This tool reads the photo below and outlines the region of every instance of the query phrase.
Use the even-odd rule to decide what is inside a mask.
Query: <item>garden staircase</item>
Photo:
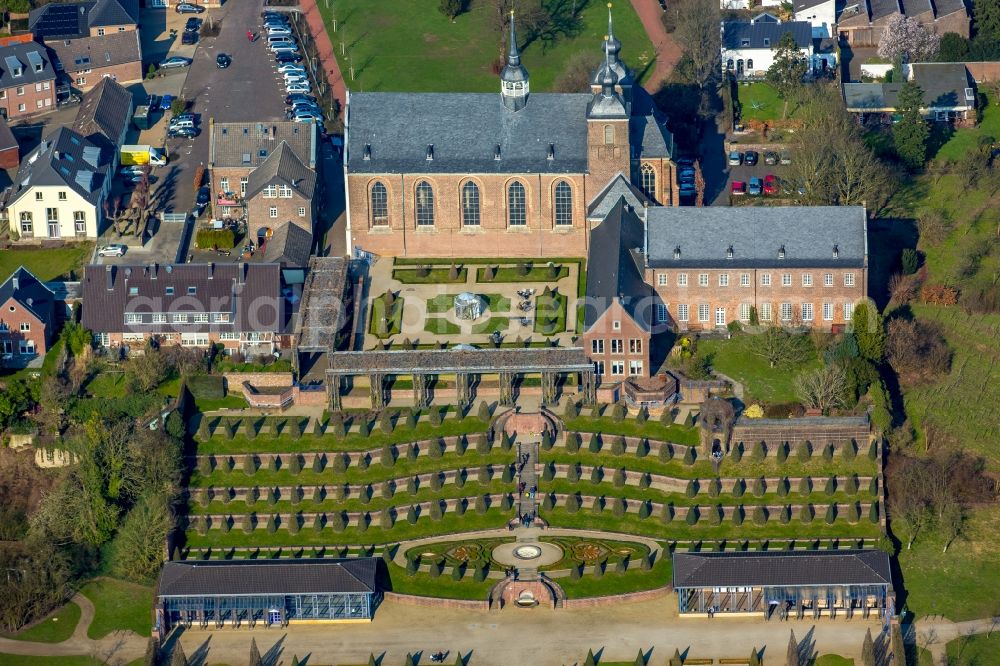
[[[519,493],[517,498],[518,514],[518,519],[525,514],[537,514],[537,492],[534,497],[526,496],[532,487],[537,488],[538,484],[537,466],[539,446],[538,442],[520,443],[517,448],[518,456],[527,454],[528,458],[523,466],[520,465],[520,460],[516,461],[520,471],[517,477],[519,483],[525,483],[525,493]]]

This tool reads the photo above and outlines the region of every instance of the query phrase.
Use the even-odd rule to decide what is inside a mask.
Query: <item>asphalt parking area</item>
[[[788,166],[778,165],[768,165],[764,163],[764,155],[760,154],[758,162],[754,167],[743,164],[739,166],[729,166],[726,175],[725,186],[719,190],[717,195],[710,205],[729,205],[732,182],[742,182],[748,185],[751,178],[757,177],[763,181],[766,176],[772,174],[780,181]],[[750,198],[749,194],[743,196]]]

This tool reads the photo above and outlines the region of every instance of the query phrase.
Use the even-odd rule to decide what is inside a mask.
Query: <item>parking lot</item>
[[[711,205],[718,206],[729,205],[733,182],[743,182],[749,187],[750,178],[759,178],[762,182],[768,174],[773,174],[778,180],[780,189],[780,180],[787,167],[780,164],[771,165],[765,164],[765,157],[763,152],[758,151],[758,161],[756,165],[750,166],[744,162],[737,166],[729,165],[726,175],[725,187],[720,188]],[[725,156],[728,164],[728,150]],[[736,146],[735,150],[741,150]],[[752,196],[746,193],[747,197]]]

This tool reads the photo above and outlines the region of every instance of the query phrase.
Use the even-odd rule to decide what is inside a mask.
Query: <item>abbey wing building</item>
[[[521,63],[513,23],[507,62],[500,75],[500,93],[353,93],[348,96],[345,115],[345,165],[347,189],[347,239],[349,247],[385,256],[416,257],[515,257],[587,256],[590,232],[625,189],[641,192],[652,205],[675,205],[678,201],[673,139],[664,116],[620,58],[621,43],[615,38],[609,12],[608,34],[602,45],[605,59],[592,78],[591,93],[531,93],[529,74]]]

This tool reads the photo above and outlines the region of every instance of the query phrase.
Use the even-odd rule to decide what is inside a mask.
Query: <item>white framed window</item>
[[[263,190],[261,195],[265,198],[277,198],[277,186],[273,185],[267,185]]]
[[[761,286],[771,286],[771,273],[761,273]]]
[[[825,321],[831,321],[833,318],[833,304],[825,301],[822,305],[823,319]]]
[[[592,339],[592,354],[604,354],[604,339]]]
[[[845,273],[844,278],[844,286],[851,287],[855,286],[855,273]]]
[[[746,287],[750,286],[750,273],[742,273],[740,277],[740,287]]]
[[[750,311],[751,307],[749,303],[741,303],[739,306],[739,317],[740,321],[746,322],[750,320]]]
[[[245,196],[248,183],[248,177],[240,177],[240,195]]]
[[[704,323],[709,321],[710,309],[708,304],[703,303],[698,305],[698,321]]]
[[[269,217],[275,220],[278,216],[278,208],[273,206],[269,208]]]
[[[641,376],[643,373],[643,361],[639,360],[629,360],[629,376]]]
[[[624,375],[624,361],[619,360],[611,362],[611,374],[615,376],[620,376]]]
[[[292,188],[287,185],[283,184],[278,186],[278,198],[292,198]]]
[[[20,112],[25,112],[26,110],[26,106],[24,103],[20,103],[18,106],[19,113]]]
[[[834,283],[833,278],[833,273],[825,273],[824,276],[824,287],[832,287]]]
[[[508,226],[513,227],[521,227],[526,226],[526,193],[524,185],[518,181],[514,181],[507,187],[508,221]]]
[[[22,322],[20,325],[20,331],[23,332],[29,332],[31,327],[29,322]]]
[[[231,320],[230,313],[226,312],[227,313],[217,313],[213,314],[213,321],[217,323],[229,323]]]
[[[165,313],[154,313],[152,316],[152,323],[167,323],[167,317]]]
[[[220,340],[239,340],[239,333],[235,332],[222,332],[218,335]]]
[[[306,215],[306,208],[304,207],[299,207],[298,209],[298,213],[299,217],[305,217]]]
[[[812,277],[811,273],[803,273],[801,277],[802,281],[802,287],[812,287]]]
[[[417,227],[430,227],[434,225],[434,195],[432,187],[427,181],[421,181],[416,185],[415,218]]]
[[[561,181],[555,186],[554,197],[554,220],[556,226],[571,226],[573,222],[573,215],[572,211],[573,197],[571,186],[566,181]]]
[[[688,275],[685,273],[680,273],[677,277],[677,286],[682,287],[688,287]]]
[[[193,316],[193,321],[196,323],[209,323],[209,313],[195,313]]]
[[[77,85],[86,85],[86,77],[82,76],[78,76],[75,80]]]
[[[140,324],[142,321],[142,315],[137,313],[125,313],[125,324]]]
[[[229,181],[227,177],[220,178],[220,191],[223,193],[229,192]]]
[[[25,88],[22,86],[18,86],[16,89],[16,94],[19,96],[23,96],[25,93]]]
[[[698,275],[698,282],[699,286],[703,287],[707,287],[709,283],[709,277],[707,273],[703,273]]]
[[[667,305],[660,303],[656,304],[656,318],[658,323],[664,323],[668,321],[668,312]]]
[[[812,303],[802,303],[801,308],[803,321],[812,321],[814,316],[813,305]]]
[[[623,354],[624,345],[623,344],[623,340],[619,338],[614,338],[610,340],[610,353],[618,355]]]
[[[763,321],[771,321],[772,317],[772,307],[770,302],[760,303],[760,319]]]
[[[791,303],[781,303],[780,308],[780,315],[781,321],[791,321],[792,317],[792,307]]]
[[[74,211],[74,223],[75,233],[80,234],[84,234],[86,231],[86,219],[84,211]]]
[[[729,287],[729,274],[719,274],[718,278],[718,282],[720,287]]]
[[[622,330],[621,329],[621,324],[620,320],[613,320],[612,325],[612,329],[616,331]]]
[[[792,276],[788,273],[784,273],[782,276],[782,286],[791,286],[792,282]]]
[[[668,275],[665,273],[661,273],[657,275],[657,280],[658,286],[668,286]]]
[[[44,107],[44,103],[42,99],[37,99],[36,102],[36,109],[40,109]]]
[[[722,307],[718,307],[715,311],[715,326],[725,326],[727,322],[726,321],[726,309]]]
[[[845,322],[849,321],[853,318],[854,303],[845,303],[843,307],[844,318]]]
[[[689,308],[688,304],[678,304],[677,309],[678,321],[683,322],[689,322]]]
[[[35,84],[35,90],[36,92],[40,92],[42,91],[42,87],[40,82],[39,82]]]
[[[22,211],[20,214],[20,223],[22,235],[27,234],[33,234],[33,216],[31,212],[27,211]]]
[[[172,323],[177,323],[186,324],[188,321],[188,315],[185,313],[175,313],[171,315],[171,319]]]
[[[639,354],[643,353],[643,343],[642,339],[629,339],[629,354]]]

